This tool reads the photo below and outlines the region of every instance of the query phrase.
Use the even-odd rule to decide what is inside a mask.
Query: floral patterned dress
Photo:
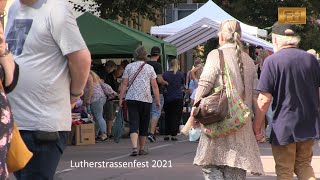
[[[248,121],[246,125],[233,134],[219,138],[210,138],[205,135],[202,135],[199,142],[196,155],[194,159],[194,164],[204,167],[209,166],[226,166],[240,169],[257,174],[264,174],[262,163],[260,157],[260,152],[252,128],[252,122]],[[239,93],[242,94],[245,90],[244,102],[252,109],[254,88],[256,87],[257,79],[257,75],[253,61],[247,54],[242,53],[242,59],[244,67],[244,84],[241,77],[235,54],[235,49],[233,44],[226,44],[219,48],[223,51],[225,62],[228,66],[230,70],[230,76],[235,81],[235,85]],[[208,56],[204,70],[201,76],[196,94],[196,101],[207,94],[214,88],[221,84],[220,67],[219,55],[217,50],[213,50]]]
[[[9,175],[7,167],[7,157],[12,137],[13,128],[14,120],[13,122],[13,117],[11,109],[11,107],[5,93],[8,93],[12,91],[16,85],[19,73],[19,67],[16,63],[14,74],[14,78],[12,84],[5,88],[4,89],[2,84],[4,84],[3,82],[4,72],[1,66],[0,67],[0,105],[1,111],[0,132],[0,178],[1,180],[5,180],[9,179]]]
[[[0,175],[0,179],[4,180],[9,178],[8,177],[8,173],[6,161],[9,148],[12,137],[13,125],[13,118],[10,105],[9,104],[8,100],[3,90],[1,90],[0,95],[1,118],[0,127]]]

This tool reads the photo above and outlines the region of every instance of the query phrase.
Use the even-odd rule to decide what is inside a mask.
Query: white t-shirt
[[[143,102],[152,103],[152,98],[150,88],[150,84],[152,79],[156,79],[157,76],[152,66],[148,64],[145,64],[143,68],[140,73],[139,73],[131,86],[128,90],[126,96],[126,100],[134,100]],[[123,78],[128,78],[130,85],[130,82],[133,78],[134,75],[142,64],[145,63],[142,61],[136,61],[138,62],[131,63],[126,66],[124,73],[122,77]]]
[[[70,131],[71,127],[70,87],[70,77],[66,55],[87,48],[78,28],[76,21],[66,0],[38,0],[33,6],[28,6],[21,4],[19,0],[16,0],[10,8],[8,15],[8,22],[6,28],[6,40],[17,64],[19,64],[20,72],[18,83],[13,92],[8,95],[15,119],[18,125],[20,130],[39,130],[52,132],[53,131]]]

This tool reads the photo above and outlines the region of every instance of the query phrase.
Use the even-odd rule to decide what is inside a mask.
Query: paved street
[[[130,151],[130,143],[129,139],[124,139],[118,144],[111,141],[106,143],[87,146],[68,146],[63,156],[57,171],[56,180],[107,180],[139,180],[143,179],[150,180],[160,180],[164,179],[171,180],[202,180],[203,178],[200,168],[192,165],[193,158],[197,147],[197,143],[190,142],[186,141],[185,137],[180,136],[178,142],[165,142],[158,136],[159,140],[155,143],[148,143],[150,154],[146,156],[131,157],[127,156]],[[260,145],[261,155],[266,175],[260,177],[248,175],[247,180],[275,180],[274,163],[271,153],[270,145],[266,143]],[[149,168],[134,168],[130,167],[124,168],[110,168],[112,162],[134,162],[135,159],[142,166],[149,162]],[[99,162],[104,161],[109,163],[109,168],[75,168],[79,162],[84,160],[87,162]],[[320,148],[315,145],[315,156],[313,160],[313,166],[317,174],[317,178],[320,178]],[[152,167],[157,161],[159,168]],[[166,165],[168,167],[162,167]],[[12,176],[10,179],[14,179]]]

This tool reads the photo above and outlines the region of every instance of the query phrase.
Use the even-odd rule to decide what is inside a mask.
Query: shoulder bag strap
[[[223,52],[222,50],[218,49],[219,54],[220,66],[221,75],[222,79],[222,83],[225,84],[224,78],[225,72],[225,64]]]
[[[223,52],[222,50],[218,49],[219,53],[220,64],[220,68],[221,72],[222,80],[225,86],[224,77],[225,73],[225,69],[223,68],[225,68],[225,64]],[[244,88],[244,92],[242,96],[241,97],[244,101],[245,93],[245,87],[244,74],[241,74],[241,77],[243,82]]]
[[[129,83],[129,85],[127,91],[128,91],[135,80],[138,75],[141,71],[146,63],[143,63],[138,69],[134,75],[132,79]]]

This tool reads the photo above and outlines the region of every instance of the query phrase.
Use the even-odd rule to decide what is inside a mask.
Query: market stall
[[[165,37],[164,40],[172,44],[176,45],[178,50],[177,55],[181,54],[203,43],[212,38],[216,38],[219,27],[222,21],[235,18],[228,14],[211,0],[206,3],[197,10],[188,16],[184,18],[166,25],[158,26],[151,27],[151,34],[160,36]],[[242,40],[251,44],[255,45],[259,45],[269,50],[273,50],[272,44],[258,37],[266,37],[268,32],[257,27],[248,25],[244,23],[240,22],[241,27],[242,31]]]
[[[162,54],[161,58],[164,66],[164,59],[166,59],[170,56],[177,56],[177,51],[175,46],[169,43],[145,33],[129,27],[112,20],[105,20],[87,12],[77,18],[77,22],[81,33],[92,55],[92,59],[113,58],[132,58],[134,50],[140,45],[143,45],[149,53],[153,46],[157,46],[162,49]]]

